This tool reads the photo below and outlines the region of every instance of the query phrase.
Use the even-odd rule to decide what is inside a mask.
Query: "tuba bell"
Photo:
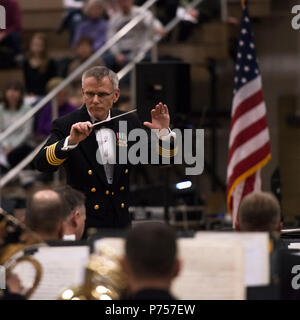
[[[34,268],[35,272],[35,278],[32,286],[22,293],[28,300],[40,282],[42,275],[42,268],[39,262],[26,254],[25,251],[37,247],[35,246],[45,245],[41,239],[37,235],[26,228],[13,216],[7,213],[2,209],[0,207],[0,265],[5,267],[7,276],[11,273],[13,273],[13,269],[20,263],[26,262],[31,264]],[[4,294],[3,290],[1,294]]]
[[[60,300],[119,300],[124,296],[127,290],[127,284],[126,277],[122,270],[118,255],[114,251],[110,246],[105,246],[96,254],[91,254],[88,264],[85,270],[85,279],[83,285],[79,287],[64,289],[58,298]]]

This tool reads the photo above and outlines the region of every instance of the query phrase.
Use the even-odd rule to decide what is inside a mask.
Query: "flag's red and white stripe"
[[[229,212],[232,214],[233,222],[233,226],[236,226],[238,219],[238,211],[240,203],[243,197],[249,193],[261,190],[261,186],[260,169],[270,160],[270,140],[266,117],[266,108],[262,92],[261,78],[259,74],[258,76],[240,88],[236,93],[233,100],[231,119],[231,125],[229,143],[229,149],[227,175],[227,200]]]

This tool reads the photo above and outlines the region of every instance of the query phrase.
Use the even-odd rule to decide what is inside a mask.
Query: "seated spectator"
[[[186,41],[191,35],[195,25],[198,25],[202,23],[207,22],[213,19],[213,18],[220,17],[221,1],[219,0],[204,0],[200,3],[196,9],[188,9],[188,5],[193,1],[190,0],[178,0],[177,16],[182,20],[179,26],[179,32],[178,41]]]
[[[52,120],[52,102],[47,103],[37,115],[36,124],[36,134],[38,137],[38,139],[43,139],[47,137],[50,133],[51,126]],[[56,97],[55,97],[58,109],[58,117],[63,116],[77,109],[75,106],[68,102],[69,95],[68,88],[64,88],[58,93]],[[61,83],[64,79],[56,77],[50,80],[47,85],[47,91],[50,92]]]
[[[118,0],[103,0],[104,6],[105,6],[105,10],[109,18],[110,18],[118,12],[119,10]]]
[[[110,52],[104,54],[103,59],[108,68],[109,68],[116,72],[120,70],[124,66],[139,52],[152,37],[153,31],[161,35],[165,35],[165,30],[160,22],[153,17],[152,13],[148,10],[146,17],[134,28],[123,37],[111,48]],[[108,39],[110,39],[131,20],[142,12],[141,8],[134,5],[134,0],[119,0],[120,11],[114,15],[112,17],[109,22],[108,33]]]
[[[86,17],[87,17],[85,21],[81,22],[78,26],[75,32],[74,38],[72,42],[72,47],[75,48],[79,39],[84,36],[90,37],[93,41],[93,50],[96,51],[103,46],[106,41],[107,37],[107,32],[108,22],[105,15],[104,7],[101,0],[88,0],[84,8],[84,12]]]
[[[44,241],[51,240],[58,240],[62,239],[65,233],[65,221],[69,214],[68,208],[63,199],[57,192],[50,190],[42,190],[35,193],[28,199],[26,212],[25,219],[25,223],[26,227],[40,237],[40,239]]]
[[[176,15],[176,11],[179,4],[179,0],[158,0],[156,4],[160,21],[165,25],[171,21]],[[140,6],[144,4],[147,0],[136,0],[135,3],[138,6]]]
[[[45,34],[41,33],[35,33],[32,38],[30,44],[28,56],[25,60],[23,65],[23,69],[25,82],[26,90],[29,95],[42,96],[46,94],[46,85],[48,81],[52,78],[56,76],[56,68],[55,61],[48,57],[47,49],[46,38]]]
[[[180,263],[177,257],[177,248],[175,232],[170,227],[165,224],[156,222],[139,223],[127,233],[125,248],[125,256],[122,260],[123,267],[128,279],[130,293],[129,300],[175,300],[169,291],[173,280],[178,274],[180,269]]]
[[[15,166],[32,151],[33,147],[29,139],[32,132],[32,121],[28,120],[24,125],[11,134],[1,143],[0,150],[0,164],[4,170]],[[29,106],[24,104],[24,86],[18,81],[14,81],[6,84],[3,93],[3,101],[0,105],[0,132],[5,131],[10,126],[27,113],[32,108]]]
[[[65,12],[61,23],[57,31],[58,33],[62,33],[65,29],[68,29],[70,36],[70,43],[71,43],[74,36],[74,33],[79,24],[84,20],[84,16],[82,10],[85,0],[63,0],[63,4],[65,9]]]
[[[14,66],[17,61],[21,58],[21,15],[19,6],[17,0],[0,0],[0,5],[5,8],[6,18],[6,25],[4,30],[0,30],[0,68],[9,68]]]
[[[79,191],[74,189],[68,185],[55,188],[55,191],[60,194],[64,201],[67,205],[69,210],[69,214],[65,221],[65,225],[64,240],[80,240],[83,235],[86,217],[85,198],[84,194]]]
[[[69,64],[68,68],[67,75],[69,75],[73,72],[90,57],[93,53],[93,41],[90,37],[82,36],[78,41],[76,47],[76,55],[72,62]],[[72,91],[71,96],[72,102],[77,106],[82,106],[82,91],[81,74],[72,81],[71,86]],[[90,65],[88,68],[101,65],[104,63],[99,59]]]
[[[244,231],[251,231],[269,232],[274,235],[279,235],[282,227],[282,224],[280,220],[280,206],[278,201],[273,194],[264,192],[258,192],[252,193],[244,197],[240,205],[239,212],[239,218],[238,223],[237,230]]]

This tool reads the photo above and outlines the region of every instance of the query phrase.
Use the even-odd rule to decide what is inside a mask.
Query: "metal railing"
[[[88,67],[122,38],[126,34],[132,29],[140,22],[141,22],[147,13],[147,11],[152,5],[159,0],[148,0],[142,7],[141,14],[135,17],[127,24],[121,29],[110,39],[96,52],[86,61],[76,69],[65,79],[56,87],[36,104],[34,107],[21,118],[3,132],[0,135],[0,144],[12,133],[22,126],[23,124],[33,116],[47,103],[51,100],[63,89],[68,85],[77,77]]]
[[[0,144],[11,134],[19,128],[32,117],[47,103],[51,100],[63,89],[67,86],[77,77],[82,74],[85,70],[123,37],[127,33],[135,27],[138,23],[142,21],[150,7],[159,0],[148,0],[142,7],[141,14],[135,17],[121,29],[85,62],[76,69],[56,87],[36,104],[32,109],[10,127],[0,134]],[[0,179],[0,189],[15,177],[31,162],[47,140],[46,138],[41,144],[37,146],[34,150],[15,167],[13,168]],[[118,76],[120,80],[134,69],[135,64],[139,62],[144,58],[146,53],[156,44],[161,40],[162,36],[157,35],[146,43],[144,47],[123,69],[118,72]],[[165,26],[166,33],[168,33],[181,21],[176,17]],[[193,0],[189,6],[189,8],[194,8],[204,0]],[[135,85],[134,80],[131,84]]]

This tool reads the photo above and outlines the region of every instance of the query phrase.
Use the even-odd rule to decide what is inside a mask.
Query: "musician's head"
[[[86,105],[87,109],[93,117],[100,121],[106,119],[108,115],[109,111],[112,107],[114,103],[118,101],[120,94],[119,86],[119,82],[117,74],[111,70],[103,66],[98,66],[90,69],[83,73],[82,78],[82,88],[83,100]]]
[[[273,194],[265,192],[253,192],[244,197],[240,204],[239,211],[239,218],[238,225],[237,229],[241,231],[256,231],[276,233],[280,232],[282,225],[280,220],[281,216],[281,212],[279,203]]]
[[[177,255],[177,243],[175,231],[166,224],[158,222],[149,222],[145,223],[140,223],[130,229],[126,237],[125,246],[125,255],[121,260],[124,270],[127,275],[129,285],[132,292],[138,291],[145,288],[169,289],[174,278],[179,274],[181,263]]]
[[[68,185],[60,185],[54,189],[62,198],[68,207],[69,213],[65,221],[65,235],[75,235],[75,240],[80,240],[83,235],[86,217],[86,212],[85,201],[86,199],[84,194]]]
[[[55,240],[62,239],[65,231],[65,221],[69,214],[69,210],[61,196],[61,195],[54,191],[50,190],[41,190],[36,192],[28,199],[27,204],[25,218],[25,225],[32,231],[39,235],[41,239],[46,240]]]

